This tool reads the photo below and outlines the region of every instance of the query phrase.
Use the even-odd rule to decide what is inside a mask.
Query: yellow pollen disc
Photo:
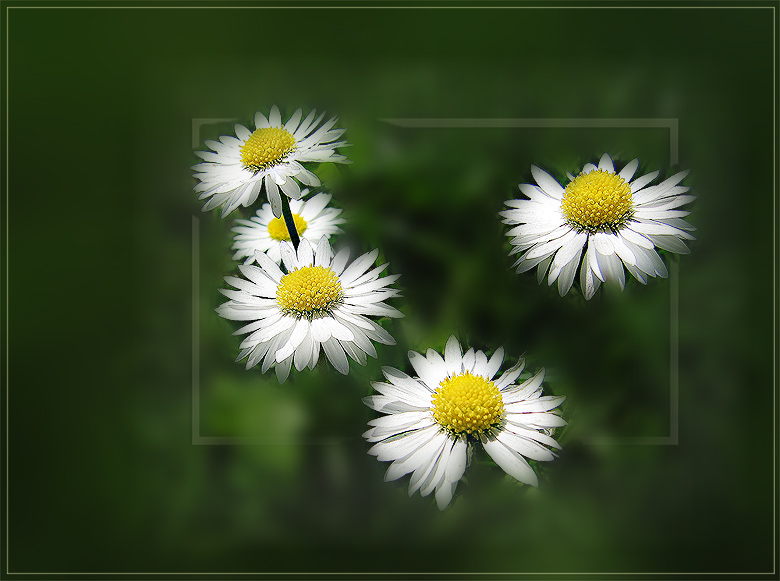
[[[272,238],[279,241],[290,241],[290,236],[285,222],[283,218],[273,218],[268,225],[268,232],[271,237]],[[307,229],[307,223],[299,214],[292,214],[295,227],[299,236]]]
[[[629,184],[616,174],[603,170],[594,170],[586,174],[582,172],[570,182],[565,189],[561,208],[567,222],[577,230],[591,233],[607,231],[616,231],[623,227],[633,214],[633,199]]]
[[[318,266],[310,266],[295,270],[282,277],[277,289],[277,303],[283,312],[299,318],[311,319],[330,314],[333,308],[343,300],[343,293],[341,284],[337,276],[331,269]]]
[[[286,156],[295,149],[295,139],[289,132],[282,128],[273,127],[257,129],[244,144],[241,148],[241,161],[245,168],[256,172],[273,166],[283,161]]]
[[[434,420],[449,432],[456,434],[470,434],[479,433],[499,424],[504,408],[502,397],[497,387],[493,382],[467,372],[444,380],[433,394],[432,400]]]

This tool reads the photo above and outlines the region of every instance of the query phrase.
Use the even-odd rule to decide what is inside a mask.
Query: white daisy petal
[[[234,130],[238,139],[244,142],[251,137],[251,132],[243,126],[239,124],[234,124]]]
[[[484,377],[486,374],[487,363],[488,361],[486,355],[481,351],[477,351],[475,354],[475,363],[472,372],[475,375],[479,375]]]
[[[319,193],[307,200],[299,213],[307,222],[317,217],[326,207],[331,198],[330,194]]]
[[[280,189],[289,197],[296,200],[300,199],[301,195],[301,191],[300,187],[297,182],[293,179],[288,179],[282,184],[280,184]]]
[[[637,179],[630,183],[632,193],[636,193],[643,189],[646,185],[653,181],[659,174],[659,170],[645,175]]]
[[[648,237],[656,246],[665,250],[679,254],[686,254],[690,253],[690,250],[685,243],[677,237],[672,235],[648,235]]]
[[[278,108],[275,104],[271,109],[268,119],[269,123],[272,127],[280,127],[282,123],[281,120],[281,115]]]
[[[269,200],[274,216],[278,218],[282,218],[282,203],[277,184],[270,176],[266,176],[264,182]]]
[[[401,382],[396,378],[389,378],[391,384],[380,382],[372,382],[372,385],[376,391],[389,398],[393,398],[416,407],[421,407],[425,408],[430,406],[430,390],[426,387],[420,384],[418,380],[409,378],[408,381]]]
[[[546,448],[530,439],[524,437],[508,430],[503,430],[497,434],[496,438],[508,448],[527,458],[539,461],[549,461],[554,459],[554,455]]]
[[[446,442],[446,435],[439,433],[426,442],[411,454],[403,459],[394,461],[388,469],[385,479],[386,481],[395,480],[408,473],[414,471],[417,475],[417,482],[423,475],[427,475],[426,468],[429,472],[435,465],[438,457]]]
[[[627,182],[631,180],[639,166],[639,159],[634,159],[624,166],[624,167],[618,175],[621,178]]]
[[[647,249],[652,249],[654,246],[650,240],[641,234],[635,231],[631,227],[631,223],[628,226],[620,231],[619,235],[629,242]]]
[[[340,341],[354,341],[355,336],[349,328],[342,324],[332,317],[327,317],[322,319],[326,322],[330,329],[331,336]]]
[[[316,341],[322,343],[329,340],[332,336],[330,327],[325,319],[321,318],[313,319],[311,326],[312,338]]]
[[[445,347],[445,361],[447,368],[447,375],[454,375],[461,371],[462,363],[462,353],[460,345],[456,337],[453,334],[448,340]]]
[[[625,265],[635,266],[636,262],[636,259],[634,254],[628,246],[623,241],[619,235],[613,234],[611,237],[611,241],[614,248],[615,252]]]
[[[409,496],[412,496],[419,488],[421,496],[425,497],[431,493],[443,481],[446,468],[453,445],[452,439],[443,434],[440,434],[438,451],[433,460],[423,473],[422,470],[419,476],[415,473],[410,479],[409,490]]]
[[[524,459],[521,454],[509,448],[497,439],[491,440],[484,438],[482,442],[484,448],[495,462],[508,474],[523,483],[536,487],[538,486],[538,478],[533,470]]]
[[[501,366],[504,358],[504,351],[503,347],[499,347],[494,353],[487,364],[485,371],[486,373],[486,378],[491,381]]]
[[[379,412],[386,413],[417,412],[427,410],[428,407],[415,406],[391,397],[378,395],[362,398],[363,403]]]
[[[597,252],[596,255],[599,268],[605,278],[605,282],[610,282],[618,284],[623,291],[625,284],[625,276],[623,264],[616,254],[605,255]]]
[[[436,490],[435,496],[438,509],[444,511],[451,501],[458,482],[450,482],[445,479]]]
[[[561,270],[558,282],[559,293],[561,297],[565,296],[571,288],[582,253],[582,247],[579,247],[574,258],[569,261]]]
[[[308,240],[303,239],[300,242],[297,252],[297,256],[299,267],[312,266],[314,265],[314,253],[311,245]],[[288,243],[284,243],[282,246],[286,245]]]
[[[435,368],[425,357],[413,351],[409,351],[408,355],[412,365],[422,381],[432,390],[436,389],[446,376],[441,373],[439,369]]]
[[[541,284],[547,272],[547,270],[553,258],[551,254],[538,265],[537,278],[537,283]]]
[[[265,128],[270,126],[269,122],[264,114],[260,112],[256,112],[254,120],[256,128]]]
[[[297,348],[309,334],[310,330],[310,322],[306,319],[299,319],[296,324],[290,337],[285,346],[280,349],[276,352],[276,362],[278,363],[286,359],[295,352]]]
[[[329,267],[330,266],[333,255],[327,236],[323,235],[318,242],[317,249],[315,255],[315,266]]]
[[[406,412],[393,414],[379,417],[369,421],[367,425],[383,428],[391,428],[401,430],[408,430],[421,420],[430,417],[430,413],[426,411],[424,412]]]
[[[311,358],[312,342],[311,334],[307,334],[296,350],[294,356],[294,363],[295,369],[299,372],[306,368]]]
[[[570,243],[570,242],[579,238],[580,234],[573,230],[571,230],[561,237],[541,244],[531,249],[526,255],[528,259],[545,256],[560,249]],[[576,243],[574,245],[576,248]]]
[[[447,370],[445,362],[443,357],[439,353],[434,350],[429,348],[426,353],[426,357],[431,365],[434,369],[437,375],[443,377],[447,377]]]
[[[288,377],[291,366],[293,361],[293,357],[291,356],[281,362],[277,362],[275,366],[275,371],[277,379],[280,383],[284,383]]]
[[[284,274],[278,266],[275,261],[273,261],[264,253],[255,252],[255,258],[258,264],[269,277],[277,284],[279,283]]]
[[[553,428],[566,426],[567,422],[560,416],[554,413],[526,413],[522,414],[507,414],[507,421],[516,425],[523,427],[525,432],[531,433],[530,426],[537,428]],[[560,447],[557,443],[551,444],[556,447]],[[536,432],[537,435],[542,435]]]
[[[363,255],[358,258],[348,267],[344,271],[340,276],[340,277],[344,284],[349,284],[353,282],[374,264],[379,253],[378,249],[377,249]]]
[[[563,195],[564,191],[558,182],[549,174],[536,166],[531,165],[531,169],[533,177],[545,193],[557,199],[561,199]]]
[[[615,173],[614,166],[612,159],[606,152],[601,158],[599,164],[598,168],[601,170],[606,171],[610,173]]]
[[[333,365],[336,370],[345,375],[349,373],[349,363],[343,348],[337,339],[333,338],[321,343],[326,354],[328,361]]]
[[[284,127],[287,132],[291,133],[295,133],[296,130],[302,117],[302,111],[299,107],[288,120]]]
[[[503,400],[505,405],[519,402],[530,398],[535,394],[540,391],[545,375],[545,369],[543,368],[532,377],[519,385],[505,389],[502,394]]]
[[[466,439],[461,437],[454,442],[453,446],[447,467],[445,471],[445,478],[450,482],[456,482],[460,480],[464,474],[467,462],[467,444]]]
[[[523,372],[525,361],[522,357],[514,366],[501,375],[501,377],[495,382],[499,390],[503,390],[511,386],[514,380]]]
[[[429,427],[403,434],[399,437],[376,443],[368,452],[369,454],[376,455],[379,461],[385,461],[401,459],[412,453],[435,437],[439,431],[438,426],[432,425]]]
[[[340,275],[343,271],[347,263],[349,257],[350,251],[349,247],[345,247],[338,251],[335,255],[332,261],[330,269],[337,275]]]
[[[296,252],[291,243],[285,241],[280,245],[280,250],[282,261],[288,273],[298,270],[299,265]]]
[[[586,300],[590,300],[598,289],[602,281],[600,279],[600,272],[597,265],[592,258],[592,250],[589,244],[580,272],[581,279],[580,282],[583,294]],[[595,273],[599,271],[599,276]]]
[[[548,282],[550,284],[555,281],[562,270],[573,261],[575,270],[578,263],[578,258],[583,246],[588,241],[588,235],[581,232],[573,235],[557,252],[554,256],[551,266]]]
[[[472,372],[474,367],[475,361],[476,361],[474,349],[470,348],[463,356],[462,363],[463,368],[463,372]]]
[[[550,396],[545,396],[539,398],[510,404],[506,406],[507,411],[513,413],[526,413],[531,412],[535,413],[548,411],[557,407],[565,400],[565,396],[554,397]]]

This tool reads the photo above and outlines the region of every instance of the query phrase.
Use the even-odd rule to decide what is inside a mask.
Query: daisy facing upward
[[[582,291],[587,300],[593,296],[602,282],[614,282],[624,289],[625,283],[624,267],[643,285],[651,277],[669,275],[655,247],[676,253],[688,253],[689,249],[683,240],[695,239],[689,232],[696,229],[683,219],[689,212],[678,209],[696,198],[685,194],[689,187],[677,185],[687,176],[687,171],[678,173],[657,185],[647,187],[659,175],[658,170],[631,181],[639,165],[638,159],[631,160],[618,174],[610,156],[604,153],[598,167],[588,162],[578,176],[567,174],[569,182],[564,189],[551,175],[535,166],[530,167],[537,185],[521,184],[520,188],[528,199],[505,201],[510,209],[500,212],[504,222],[512,227],[507,233],[513,248],[509,255],[523,253],[513,266],[519,274],[538,266],[537,274],[540,284],[547,273],[549,286],[557,280],[559,295],[564,296],[571,288],[578,266]]]
[[[334,256],[327,239],[322,237],[315,250],[304,238],[296,251],[290,242],[281,242],[281,257],[286,273],[265,253],[255,252],[257,265],[238,265],[245,278],[225,277],[225,281],[238,290],[224,289],[220,290],[229,300],[216,309],[219,315],[230,320],[247,322],[234,335],[247,335],[240,345],[238,360],[247,359],[246,369],[259,365],[264,373],[274,365],[278,381],[285,382],[293,363],[298,371],[316,366],[321,347],[329,362],[343,375],[350,371],[347,355],[362,365],[366,363],[366,356],[377,357],[372,341],[390,345],[396,342],[381,326],[367,317],[403,317],[402,312],[382,302],[399,295],[399,290],[386,288],[398,279],[399,275],[380,277],[387,264],[372,268],[378,256],[378,250],[368,252],[348,264],[349,249],[345,248]]]
[[[218,141],[208,140],[204,144],[212,150],[194,152],[204,161],[192,167],[195,172],[193,176],[201,182],[194,187],[200,199],[207,199],[202,211],[223,207],[223,218],[240,206],[251,206],[264,187],[274,215],[279,218],[283,213],[280,192],[293,199],[300,199],[302,195],[299,182],[307,186],[319,186],[321,181],[301,164],[307,162],[327,162],[348,163],[347,158],[334,150],[349,145],[344,141],[335,141],[346,130],[333,128],[338,120],[334,117],[319,127],[324,113],[315,119],[315,111],[311,111],[302,122],[302,112],[299,108],[283,125],[279,109],[273,106],[267,119],[263,113],[256,112],[254,119],[256,129],[251,131],[239,123],[234,126],[236,136],[221,136]]]
[[[538,478],[525,458],[541,461],[553,460],[554,454],[546,447],[561,448],[549,434],[550,429],[566,425],[563,419],[550,411],[559,406],[566,397],[541,396],[544,370],[518,385],[514,383],[523,370],[523,360],[496,378],[503,361],[504,349],[499,347],[490,359],[482,352],[469,349],[464,355],[457,339],[452,335],[445,346],[444,357],[430,348],[425,356],[410,350],[409,359],[418,376],[413,378],[394,368],[382,368],[388,383],[376,382],[371,385],[381,394],[367,397],[363,400],[369,407],[386,415],[370,421],[371,428],[362,435],[374,446],[368,452],[381,461],[391,461],[384,480],[391,481],[410,473],[409,496],[419,490],[423,497],[435,491],[437,505],[442,510],[448,505],[467,465],[468,448],[480,444],[499,467],[519,481],[534,486],[538,486]]]

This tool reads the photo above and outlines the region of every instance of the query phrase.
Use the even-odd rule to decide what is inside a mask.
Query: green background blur
[[[205,572],[509,572],[520,573],[681,572],[772,572],[775,563],[773,333],[774,18],[772,9],[565,8],[437,9],[375,8],[203,9],[64,9],[3,2],[7,131],[3,288],[7,295],[7,436],[5,572]],[[347,378],[323,364],[284,383],[233,362],[238,350],[237,326],[215,316],[223,276],[236,272],[229,249],[231,221],[201,212],[192,190],[193,119],[237,119],[245,123],[277,103],[286,119],[298,106],[337,114],[351,144],[349,171],[316,170],[349,221],[339,242],[363,251],[378,246],[404,291],[402,320],[382,322],[398,341],[363,368],[353,363]],[[673,278],[629,285],[623,294],[608,288],[587,304],[575,288],[563,299],[531,274],[515,275],[498,213],[536,163],[560,177],[611,151],[619,167],[639,156],[642,170],[670,174],[670,133],[665,128],[403,128],[381,120],[400,118],[606,118],[679,119],[679,169],[693,169],[686,182],[698,196],[689,219],[698,228],[690,256],[668,257]],[[374,414],[360,403],[385,363],[411,372],[405,352],[441,347],[452,332],[475,348],[491,351],[503,344],[510,359],[526,353],[531,371],[547,367],[546,392],[567,395],[564,449],[557,461],[541,466],[538,491],[516,484],[479,451],[447,512],[439,513],[432,498],[406,497],[407,480],[383,483],[384,465],[369,456],[361,434]],[[231,122],[210,122],[198,127],[197,142],[231,132]],[[679,388],[679,425],[669,405]]]

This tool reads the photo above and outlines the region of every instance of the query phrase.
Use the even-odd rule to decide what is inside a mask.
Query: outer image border
[[[777,49],[777,23],[779,3],[775,1],[750,4],[736,2],[707,5],[696,0],[670,5],[655,4],[650,0],[632,4],[627,0],[621,5],[618,0],[594,0],[594,6],[572,0],[564,4],[508,5],[506,0],[486,0],[490,5],[446,5],[446,0],[423,0],[424,5],[394,5],[372,4],[367,0],[343,0],[331,6],[325,5],[326,0],[312,0],[312,5],[285,4],[277,0],[277,5],[251,6],[234,1],[223,5],[208,5],[197,1],[188,6],[185,0],[168,0],[168,4],[159,3],[146,5],[126,0],[104,0],[105,6],[90,0],[71,5],[64,3],[42,3],[0,0],[0,12],[5,24],[1,29],[5,37],[2,81],[3,117],[0,137],[5,150],[0,166],[3,173],[1,207],[5,214],[5,221],[0,217],[5,233],[0,242],[4,246],[2,275],[5,300],[0,300],[1,320],[5,325],[1,358],[4,365],[2,403],[6,409],[2,417],[6,427],[0,431],[5,493],[1,498],[4,526],[0,527],[0,557],[2,578],[29,579],[34,578],[51,579],[62,577],[67,579],[126,578],[250,578],[370,578],[489,578],[493,579],[528,578],[612,579],[634,577],[643,579],[777,578],[777,438],[778,307],[777,234],[777,156],[778,152]],[[22,75],[16,71],[10,72],[11,23],[21,10],[114,10],[334,10],[492,10],[496,12],[540,9],[545,10],[672,10],[762,10],[770,12],[773,25],[772,118],[773,159],[772,178],[773,246],[772,253],[773,299],[772,312],[773,320],[772,403],[773,409],[772,570],[757,572],[583,572],[569,573],[547,572],[445,572],[439,573],[417,572],[394,573],[382,572],[156,572],[136,571],[130,572],[14,571],[9,553],[9,508],[14,500],[10,495],[9,450],[9,421],[11,416],[10,351],[9,316],[22,317],[21,313],[13,313],[9,291],[10,237],[10,197],[24,192],[10,192],[10,174],[9,151],[13,144],[9,134],[9,120],[14,113],[13,104],[9,102],[9,83]],[[384,119],[402,127],[568,127],[567,123],[586,123],[578,127],[638,127],[632,122],[647,123],[639,127],[668,127],[670,131],[670,164],[677,163],[677,119]],[[651,445],[678,445],[679,430],[677,398],[679,394],[678,372],[678,271],[670,264],[671,338],[670,435],[656,438],[626,438],[608,443]],[[193,420],[196,420],[199,369],[197,362],[197,293],[199,228],[197,218],[193,216],[192,224],[193,262]],[[203,445],[220,443],[247,444],[242,441],[212,442],[200,435],[198,423],[193,421],[192,444]],[[193,120],[193,139],[201,127],[195,123],[223,122],[223,119]]]

